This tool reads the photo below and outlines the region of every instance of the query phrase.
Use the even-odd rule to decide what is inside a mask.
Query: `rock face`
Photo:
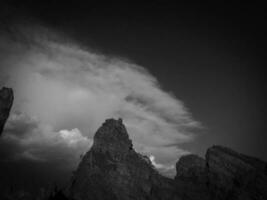
[[[97,131],[94,137],[94,143],[91,149],[83,158],[77,170],[74,175],[70,189],[70,197],[76,200],[117,200],[148,200],[179,199],[174,196],[172,180],[161,176],[154,168],[148,158],[137,153],[135,151],[132,147],[132,143],[129,137],[126,129],[121,120],[108,119]]]
[[[213,196],[219,199],[267,199],[267,163],[259,160],[255,158],[243,155],[233,151],[227,148],[218,146],[214,146],[209,148],[206,154],[208,182],[209,186],[212,191],[212,196]]]
[[[206,163],[205,159],[202,158],[196,155],[190,155],[182,156],[176,164],[176,171],[177,173],[175,179],[176,190],[175,191],[178,195],[182,197],[182,199],[193,200],[199,199],[203,200],[210,199],[210,192],[208,191],[207,184],[207,174]]]
[[[177,161],[176,168],[177,173],[176,176],[176,180],[179,176],[179,180],[180,179],[186,180],[189,179],[194,182],[198,183],[207,181],[205,179],[204,181],[206,174],[206,163],[204,159],[196,155],[188,155],[186,156],[182,156],[178,162]]]
[[[9,113],[13,103],[13,100],[14,98],[12,89],[3,87],[0,91],[0,135],[1,135],[5,124],[7,119],[9,115]]]
[[[217,199],[232,200],[236,199],[240,200],[249,199],[267,199],[267,163],[252,157],[237,153],[230,149],[219,146],[214,146],[209,148],[206,154],[206,160],[205,160],[194,155],[190,155],[182,157],[177,164],[177,174],[175,178],[176,182],[176,190],[181,192],[178,194],[188,199]]]
[[[134,150],[126,129],[121,120],[109,119],[98,129],[94,137],[94,143],[90,150],[83,158],[72,178],[72,182],[69,191],[69,198],[76,200],[161,200],[250,200],[262,200],[267,199],[267,164],[257,159],[237,153],[227,148],[219,146],[214,146],[208,149],[206,155],[205,159],[195,155],[190,155],[182,156],[176,165],[177,174],[175,179],[171,179],[163,177],[156,171],[147,157],[139,154]]]

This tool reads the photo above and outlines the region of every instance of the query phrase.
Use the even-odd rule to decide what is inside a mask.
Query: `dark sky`
[[[70,3],[61,3],[54,1],[45,1],[41,3],[33,3],[27,0],[26,3],[18,3],[8,4],[3,7],[2,18],[2,25],[7,27],[14,22],[33,21],[62,32],[82,44],[103,53],[127,58],[148,69],[159,81],[164,89],[172,93],[185,103],[195,119],[201,122],[204,128],[200,130],[199,137],[191,143],[182,144],[184,148],[194,153],[204,155],[207,148],[214,144],[224,145],[240,152],[267,160],[266,151],[267,140],[265,99],[266,87],[264,61],[266,46],[264,14],[265,9],[263,5],[213,3],[205,4],[173,4],[162,1],[155,1],[151,3],[107,4],[103,2],[85,4],[77,1]]]

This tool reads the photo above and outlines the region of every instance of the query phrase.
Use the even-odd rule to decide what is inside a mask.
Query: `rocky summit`
[[[77,170],[74,175],[70,189],[70,197],[76,200],[117,200],[149,200],[155,199],[159,200],[168,199],[174,199],[172,180],[161,176],[153,167],[148,157],[138,154],[133,148],[126,129],[122,122],[122,120],[108,119],[97,131],[94,137],[94,143],[90,150],[83,158]]]
[[[234,152],[233,150],[219,146],[214,146],[208,149],[205,159],[195,155],[186,155],[181,157],[176,165],[177,174],[174,179],[167,178],[159,174],[153,166],[148,158],[140,154],[135,151],[126,129],[121,119],[108,119],[103,124],[96,132],[93,145],[83,158],[73,176],[68,195],[70,199],[79,200],[161,200],[218,200],[260,200],[267,199],[267,167],[266,163],[258,159]]]
[[[10,112],[10,110],[12,106],[14,97],[13,96],[13,90],[9,88],[3,87],[0,91],[0,135],[1,135],[5,124]]]

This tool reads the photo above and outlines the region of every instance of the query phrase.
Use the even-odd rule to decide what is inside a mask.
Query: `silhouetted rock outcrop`
[[[267,163],[255,158],[240,154],[230,149],[224,147],[218,146],[214,146],[209,148],[206,154],[207,165],[208,183],[210,188],[212,192],[212,196],[218,199],[267,199]]]
[[[176,178],[177,180],[177,178],[186,180],[189,179],[193,182],[198,183],[205,182],[206,174],[206,160],[196,155],[194,155],[190,154],[192,155],[183,156],[180,158],[176,165],[176,172],[177,170]]]
[[[132,142],[129,138],[127,131],[121,120],[108,119],[98,130],[94,137],[94,143],[89,152],[86,153],[73,176],[69,192],[69,198],[77,200],[159,200],[167,199],[174,200],[253,200],[260,200],[267,199],[267,167],[266,163],[257,159],[237,153],[227,148],[219,146],[214,146],[208,149],[205,159],[195,155],[188,155],[182,156],[176,165],[177,174],[174,180],[162,176],[156,171],[147,157],[139,154],[133,149]]]
[[[210,195],[207,186],[207,174],[206,163],[205,159],[200,157],[196,155],[190,154],[192,155],[188,155],[182,156],[176,164],[176,169],[177,173],[175,179],[175,184],[176,188],[175,192],[184,199],[189,200],[194,200],[199,199],[203,200],[210,199]]]
[[[94,143],[89,152],[85,155],[73,177],[72,184],[70,190],[71,197],[77,200],[135,200],[170,199],[174,199],[172,180],[161,176],[154,168],[148,158],[137,153],[135,151],[132,147],[132,143],[129,137],[126,129],[121,120],[108,119],[97,131],[94,137]]]
[[[13,93],[12,89],[3,87],[0,91],[0,135],[1,135],[5,124],[10,112],[10,110],[12,106],[14,97],[13,98]]]
[[[94,137],[94,143],[91,149],[84,157],[75,173],[70,190],[71,197],[78,200],[88,199],[101,200],[119,200],[136,199],[140,200],[159,199],[174,199],[172,192],[173,190],[171,180],[160,175],[154,168],[148,158],[137,153],[135,151],[132,147],[132,143],[124,126],[121,119],[117,120],[112,119],[108,119],[97,131]]]
[[[177,164],[177,174],[175,178],[176,182],[176,190],[180,195],[185,196],[189,199],[220,199],[224,200],[245,199],[267,199],[267,163],[255,158],[243,155],[225,147],[218,146],[214,146],[209,148],[206,154],[206,160],[205,160],[194,155],[190,155],[182,157]]]

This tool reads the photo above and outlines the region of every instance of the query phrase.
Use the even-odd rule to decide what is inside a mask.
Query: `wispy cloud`
[[[2,57],[0,65],[9,67],[1,67],[0,72],[3,77],[7,77],[5,83],[14,88],[16,97],[13,112],[6,130],[6,137],[12,136],[17,139],[19,144],[24,144],[26,153],[20,152],[33,160],[40,152],[50,151],[45,148],[39,148],[45,140],[48,146],[52,144],[55,152],[62,152],[62,147],[56,147],[55,142],[64,145],[63,150],[77,148],[76,143],[82,142],[89,145],[96,130],[106,118],[123,118],[136,149],[148,155],[153,155],[160,165],[172,166],[179,156],[186,152],[174,146],[170,147],[167,145],[188,142],[193,139],[192,130],[201,126],[198,122],[194,120],[182,101],[170,93],[162,89],[158,80],[143,67],[129,61],[103,55],[81,47],[76,44],[65,41],[58,36],[53,39],[38,37],[38,31],[31,44],[26,46],[25,43],[10,41],[8,43],[2,42],[0,46]],[[21,112],[32,120],[24,119],[24,131],[19,131],[15,128],[22,126],[20,116],[14,112]],[[37,151],[27,151],[27,145],[34,145]],[[34,120],[38,121],[37,126]],[[25,137],[23,132],[27,132]],[[46,160],[49,158],[41,158]]]

